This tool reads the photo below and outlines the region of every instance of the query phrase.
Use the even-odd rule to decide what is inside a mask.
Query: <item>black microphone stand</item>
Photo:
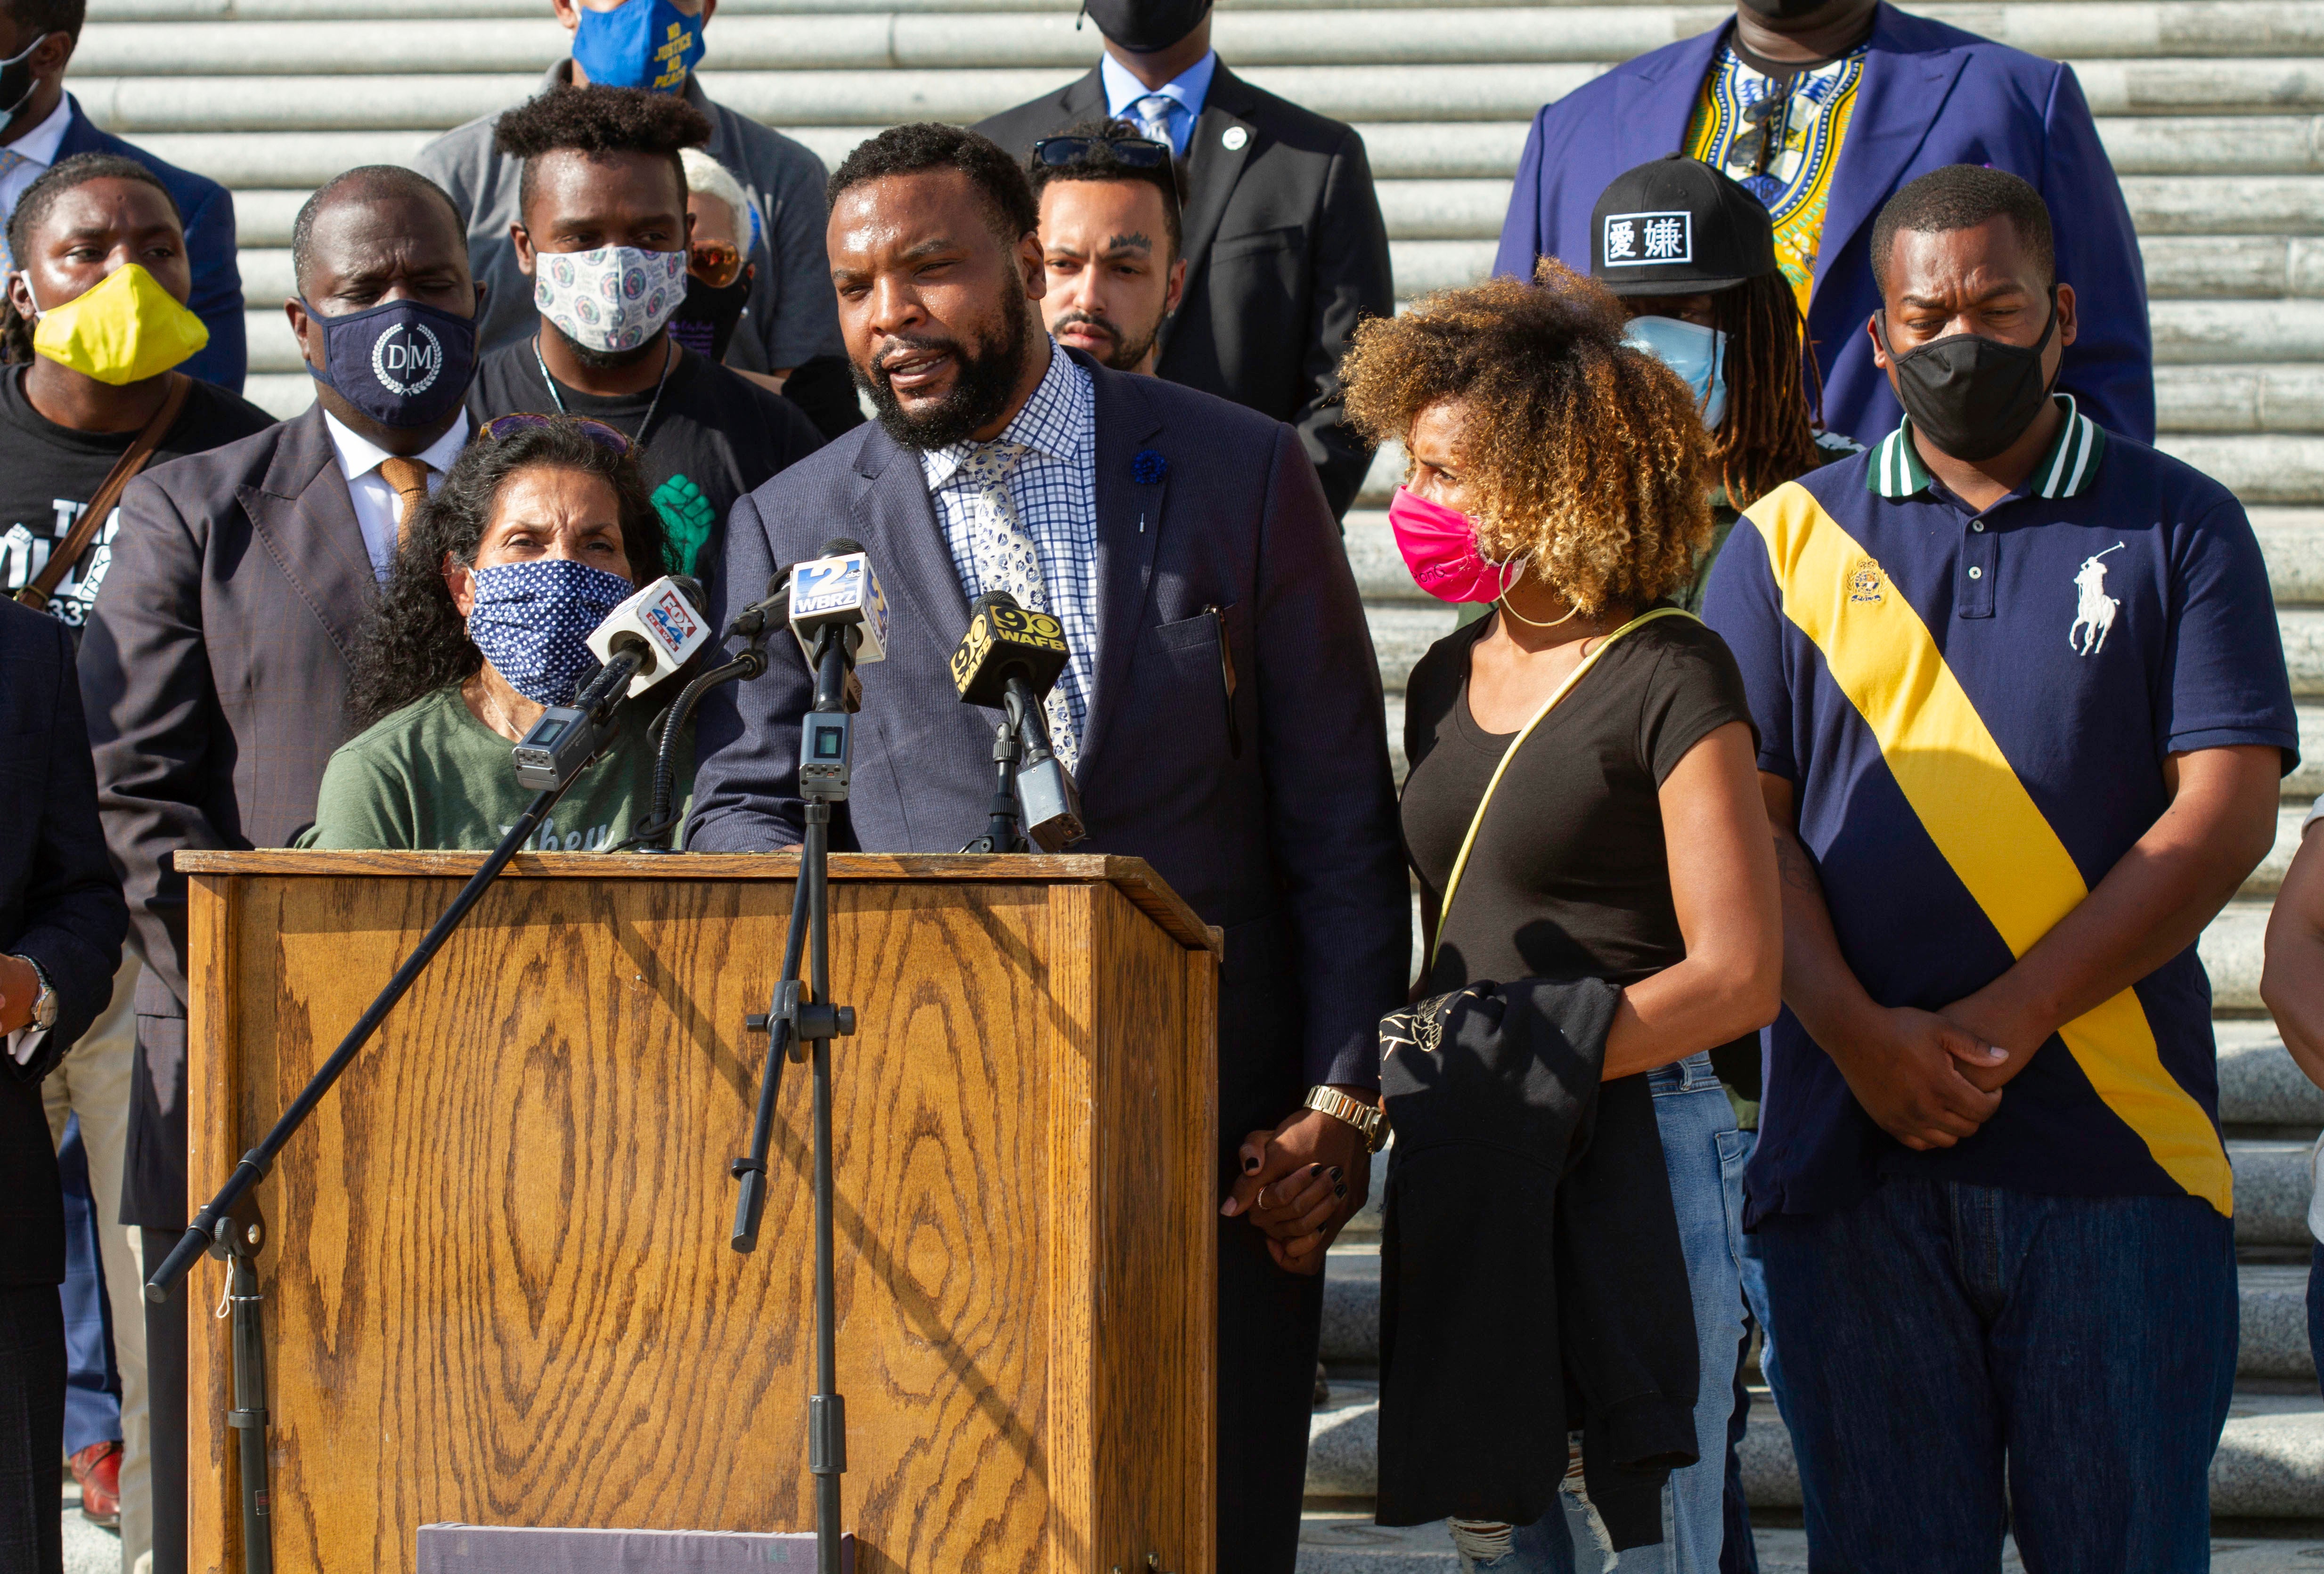
[[[1012,679],[1003,697],[1009,718],[996,726],[991,757],[997,768],[996,792],[990,805],[987,833],[963,847],[962,853],[1014,853],[1027,851],[1027,844],[1019,830],[1024,814],[1018,787],[1019,767],[1026,749],[1019,740],[1025,725],[1023,692],[1028,692],[1021,680]]]
[[[738,1252],[754,1249],[766,1192],[766,1174],[782,1058],[787,1048],[796,1059],[803,1044],[810,1054],[813,1083],[816,1348],[816,1387],[808,1401],[809,1470],[815,1480],[818,1574],[841,1574],[841,1477],[845,1469],[844,1404],[836,1387],[831,1040],[855,1032],[854,1010],[830,1005],[828,858],[831,805],[847,797],[846,761],[834,778],[801,773],[805,833],[782,971],[768,1013],[746,1017],[747,1028],[770,1034],[750,1153],[730,1165],[742,1185],[731,1244]],[[849,629],[826,625],[815,633],[816,697],[805,726],[812,737],[820,717],[844,721]],[[803,939],[809,970],[803,995],[799,973]]]
[[[261,1142],[244,1155],[223,1186],[198,1211],[180,1242],[150,1276],[143,1289],[146,1301],[161,1305],[204,1252],[227,1259],[233,1324],[235,1407],[227,1413],[229,1426],[241,1433],[243,1567],[246,1574],[272,1574],[270,1505],[267,1474],[267,1420],[261,1294],[257,1287],[254,1260],[263,1244],[264,1229],[252,1193],[279,1155],[508,863],[532,836],[577,775],[578,771],[539,793]],[[601,728],[643,660],[640,653],[618,652],[576,699],[576,705]]]

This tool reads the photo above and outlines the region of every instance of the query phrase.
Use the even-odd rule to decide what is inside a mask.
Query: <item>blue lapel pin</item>
[[[1134,483],[1141,487],[1159,484],[1167,476],[1168,465],[1166,456],[1157,450],[1148,448],[1139,451],[1133,457],[1132,475]],[[1145,533],[1146,515],[1141,508],[1139,533]]]

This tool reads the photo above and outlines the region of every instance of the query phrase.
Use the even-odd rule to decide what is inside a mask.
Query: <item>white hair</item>
[[[754,248],[763,226],[757,205],[729,170],[699,148],[688,147],[679,151],[688,192],[716,199],[727,205],[739,230],[747,225],[748,234],[742,244],[746,253]]]

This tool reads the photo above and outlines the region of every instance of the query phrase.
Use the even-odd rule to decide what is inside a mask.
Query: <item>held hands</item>
[[[2011,1054],[1953,1017],[1910,1008],[1880,1009],[1845,1056],[1834,1056],[1854,1096],[1878,1125],[1909,1148],[1922,1151],[1949,1147],[1972,1134],[1997,1111]]]
[[[1272,1129],[1250,1132],[1239,1152],[1241,1172],[1220,1211],[1227,1218],[1246,1217],[1266,1235],[1268,1249],[1278,1267],[1305,1275],[1321,1273],[1328,1247],[1368,1196],[1370,1153],[1356,1128],[1322,1111],[1301,1109]]]
[[[30,963],[16,956],[0,954],[0,1034],[12,1033],[29,1025],[41,991],[37,975]]]

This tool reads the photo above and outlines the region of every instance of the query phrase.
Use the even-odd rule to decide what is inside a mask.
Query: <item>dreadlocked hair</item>
[[[667,536],[634,457],[603,446],[567,418],[555,418],[498,439],[478,436],[455,458],[436,494],[417,507],[357,640],[346,710],[354,734],[438,689],[463,682],[480,669],[484,660],[453,599],[444,574],[450,565],[473,567],[506,484],[527,469],[562,470],[606,481],[616,496],[624,548],[633,584],[647,584],[667,572]]]
[[[1702,483],[1707,441],[1692,391],[1655,357],[1623,345],[1625,317],[1613,295],[1552,258],[1542,259],[1533,284],[1505,278],[1421,297],[1404,315],[1362,321],[1342,368],[1348,417],[1370,442],[1403,441],[1424,410],[1457,400],[1464,412],[1459,459],[1481,550],[1496,562],[1524,561],[1526,570],[1585,614],[1654,603],[1690,582],[1697,552],[1707,548],[1712,525]]]
[[[1805,354],[1804,327],[1792,287],[1780,272],[1753,278],[1715,297],[1717,326],[1728,335],[1724,358],[1729,398],[1719,428],[1710,435],[1709,473],[1717,476],[1732,508],[1743,510],[1776,487],[1819,466],[1814,434],[1821,420],[1820,374]],[[1812,408],[1802,387],[1803,361],[1816,382]]]

